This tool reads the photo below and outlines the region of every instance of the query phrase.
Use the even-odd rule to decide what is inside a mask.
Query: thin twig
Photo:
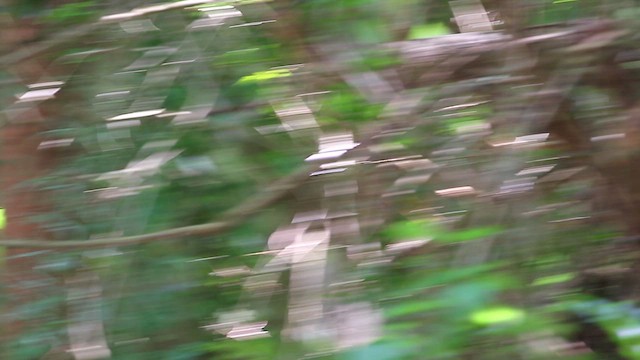
[[[241,204],[220,215],[221,220],[199,225],[182,227],[161,231],[140,235],[89,240],[64,240],[60,241],[38,240],[0,240],[0,246],[9,247],[30,248],[68,249],[73,248],[91,248],[110,247],[139,244],[166,239],[178,239],[191,236],[214,235],[219,234],[244,222],[257,213],[286,196],[292,190],[296,188],[308,178],[310,173],[317,170],[318,166],[305,166],[293,173],[275,182],[258,195],[251,197]]]
[[[24,240],[18,239],[0,240],[0,246],[23,248],[39,248],[58,249],[111,247],[146,243],[159,240],[174,239],[192,236],[213,235],[222,233],[244,222],[251,216],[280,200],[301,184],[315,171],[319,170],[319,164],[305,166],[293,173],[275,182],[257,195],[251,197],[241,204],[222,214],[219,218],[226,219],[198,225],[182,227],[140,235],[86,240],[64,240],[60,241],[46,240]],[[373,135],[380,133],[388,123],[381,125],[375,122],[364,131],[365,137],[358,148],[366,147],[373,139]],[[408,116],[418,111],[432,111],[438,103],[437,99],[429,106],[416,106],[404,116],[399,117],[401,123],[414,123],[418,121]],[[406,120],[407,115],[411,120]]]

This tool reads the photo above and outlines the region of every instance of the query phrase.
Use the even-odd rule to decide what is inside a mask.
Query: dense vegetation
[[[640,6],[634,1],[542,0],[478,1],[359,0],[189,1],[13,1],[4,7],[1,62],[3,121],[0,134],[3,185],[0,196],[8,218],[2,239],[2,359],[505,359],[640,359],[640,286],[636,274],[640,265],[640,181],[636,180],[640,131],[638,20]]]

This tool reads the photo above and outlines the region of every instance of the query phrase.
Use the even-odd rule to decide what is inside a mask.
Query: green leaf
[[[362,20],[354,23],[353,26],[353,31],[355,35],[356,39],[363,43],[372,44],[383,42],[388,40],[388,32],[379,20]]]
[[[497,324],[519,322],[523,320],[525,316],[525,312],[519,309],[505,306],[501,306],[499,307],[494,307],[481,310],[472,313],[470,317],[470,321],[475,324],[484,326]]]
[[[81,2],[76,2],[63,5],[58,7],[51,11],[50,15],[48,16],[48,20],[57,23],[78,23],[87,20],[96,11],[91,8],[94,7],[93,1],[85,1]]]
[[[532,286],[541,286],[554,284],[566,282],[571,280],[576,277],[575,273],[565,273],[563,274],[551,275],[538,278],[532,282]]]
[[[626,302],[615,302],[602,299],[593,298],[572,303],[571,307],[574,312],[586,317],[591,321],[597,323],[600,327],[606,331],[610,338],[616,342],[620,353],[624,355],[624,358],[633,359],[640,359],[640,354],[638,350],[640,347],[640,335],[637,330],[640,329],[640,318],[638,315],[638,310],[632,303]]]
[[[368,70],[382,70],[390,67],[400,65],[402,60],[399,57],[388,54],[384,54],[370,53],[372,54],[367,54],[353,64],[356,69],[365,71]]]
[[[441,308],[446,304],[442,301],[438,300],[434,300],[428,301],[420,300],[422,301],[416,301],[404,302],[400,304],[394,306],[385,311],[386,316],[390,318],[416,314],[425,312]]]
[[[482,277],[486,278],[488,273],[499,269],[505,264],[495,261],[494,262],[475,266],[471,266],[447,269],[433,272],[428,270],[417,273],[405,282],[399,282],[399,288],[388,295],[392,296],[404,296],[417,293],[427,288],[444,285],[455,282],[477,279]],[[495,279],[497,281],[505,283],[506,288],[508,284],[503,280]]]
[[[239,83],[248,82],[262,82],[274,79],[287,77],[291,75],[291,71],[286,69],[278,69],[274,70],[271,70],[256,72],[250,75],[242,77],[239,81]]]
[[[438,234],[439,232],[435,225],[423,220],[409,220],[405,221],[397,222],[387,227],[387,228],[384,232],[392,241],[430,238]]]
[[[432,24],[428,24],[416,25],[411,28],[409,32],[408,39],[410,40],[427,38],[451,34],[449,28],[442,23],[434,23]]]
[[[0,230],[5,228],[6,224],[6,212],[4,208],[0,208]]]
[[[513,278],[501,275],[491,275],[486,277],[477,277],[472,278],[467,281],[453,285],[449,285],[445,283],[445,289],[439,296],[442,301],[459,310],[466,312],[477,310],[485,307],[494,302],[499,294],[508,289],[516,287],[517,282]]]
[[[188,95],[187,89],[183,86],[174,86],[169,89],[167,96],[164,101],[163,107],[168,110],[178,110],[182,107],[186,100]]]
[[[505,230],[499,226],[487,226],[485,227],[479,227],[463,230],[443,233],[435,239],[436,242],[451,243],[463,242],[485,238],[499,234]]]

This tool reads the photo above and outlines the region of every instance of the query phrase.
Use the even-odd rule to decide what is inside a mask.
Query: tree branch
[[[318,169],[318,165],[304,166],[293,173],[275,182],[257,195],[251,197],[244,202],[220,215],[221,220],[199,225],[182,227],[161,231],[140,235],[89,240],[67,240],[59,241],[37,240],[0,240],[0,246],[8,247],[29,248],[65,249],[76,248],[98,248],[140,244],[165,239],[174,239],[191,236],[212,235],[219,234],[245,222],[250,217],[286,196],[288,192],[296,188],[308,178],[310,173]]]
[[[204,224],[176,228],[147,234],[121,237],[86,240],[66,240],[60,241],[38,240],[22,240],[18,239],[0,240],[0,246],[23,248],[41,248],[56,249],[109,247],[140,244],[158,240],[179,238],[191,236],[213,235],[219,234],[245,222],[248,218],[283,198],[290,191],[294,189],[304,182],[312,172],[318,170],[318,165],[305,166],[288,176],[275,182],[257,195],[251,197],[241,204],[222,214],[220,220]],[[419,101],[408,112],[390,117],[394,118],[399,117],[398,124],[413,124],[421,121],[410,116],[416,113],[428,112],[438,104],[438,100],[428,106],[419,106]],[[381,124],[376,122],[362,132],[364,138],[359,148],[364,147],[374,139],[373,135],[378,134],[389,125],[388,121]],[[396,49],[400,44],[400,50],[416,56],[415,52],[420,53],[424,47],[421,41],[403,42],[395,44]],[[540,114],[532,111],[534,119],[527,118],[526,124],[535,124],[548,122],[548,116],[555,113],[556,109],[554,107],[548,111]],[[22,55],[11,58],[7,57],[0,57],[0,64],[14,62],[28,57],[41,50],[36,49]],[[581,72],[577,72],[574,76],[565,81],[570,89],[581,77]],[[237,110],[234,108],[225,108],[212,111],[209,115]],[[456,39],[467,40],[468,34],[460,34]],[[451,48],[444,48],[442,52],[450,52]],[[263,104],[256,103],[249,105],[258,107]],[[103,21],[117,21],[117,19],[103,19]],[[489,36],[488,41],[498,41]],[[421,57],[429,56],[433,54],[425,54]],[[413,50],[415,45],[421,46]],[[446,40],[451,43],[452,38]]]

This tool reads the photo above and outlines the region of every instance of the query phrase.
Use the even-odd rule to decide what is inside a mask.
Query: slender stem
[[[275,182],[257,195],[251,197],[239,205],[220,215],[221,220],[203,224],[176,228],[140,235],[120,237],[105,238],[90,240],[64,240],[60,241],[40,240],[0,240],[0,246],[8,247],[61,249],[78,248],[96,248],[140,244],[158,240],[183,238],[190,236],[219,234],[244,222],[253,215],[257,213],[286,196],[292,190],[296,188],[306,180],[311,172],[317,170],[317,166],[305,166],[295,172]]]

